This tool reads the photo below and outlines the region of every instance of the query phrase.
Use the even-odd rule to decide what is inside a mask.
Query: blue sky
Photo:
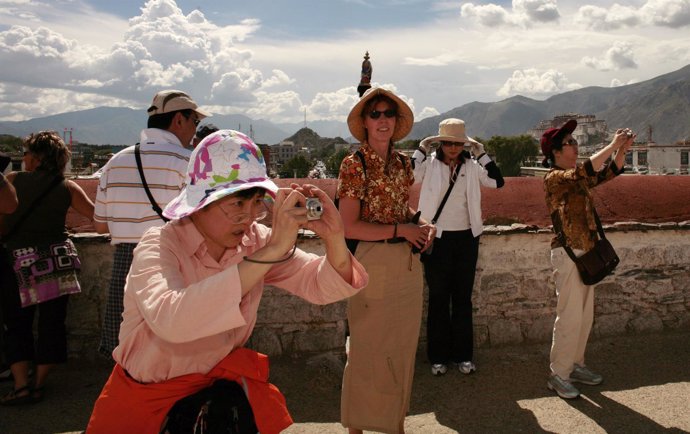
[[[302,121],[306,109],[308,120],[322,119],[343,121],[355,101],[362,57],[368,49],[373,66],[373,83],[393,89],[412,106],[417,119],[438,114],[472,101],[491,102],[518,95],[539,99],[586,86],[618,86],[648,79],[690,65],[690,0],[524,0],[500,1],[344,0],[242,0],[0,0],[0,120],[19,120],[100,106],[146,107],[157,90],[174,87],[186,91],[213,113],[240,113],[277,122]]]

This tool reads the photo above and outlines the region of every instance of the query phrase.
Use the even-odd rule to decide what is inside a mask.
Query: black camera
[[[318,198],[314,197],[307,197],[306,200],[307,220],[315,220],[320,219],[323,212],[323,207],[321,202]]]

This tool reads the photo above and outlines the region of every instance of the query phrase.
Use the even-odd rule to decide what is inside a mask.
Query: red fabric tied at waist
[[[115,433],[159,433],[168,412],[178,400],[209,386],[216,380],[221,378],[238,382],[245,390],[259,430],[262,434],[278,433],[290,426],[293,422],[286,405],[285,398],[275,385],[268,383],[269,365],[268,356],[245,348],[238,348],[223,359],[207,374],[189,374],[158,383],[140,383],[131,378],[119,364],[115,366],[99,397],[96,402],[86,430],[88,434]]]

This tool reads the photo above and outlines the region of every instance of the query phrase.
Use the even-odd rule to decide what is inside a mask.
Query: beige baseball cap
[[[186,93],[179,90],[165,90],[157,93],[154,97],[151,105],[147,111],[149,116],[157,115],[181,110],[190,109],[196,112],[199,116],[199,120],[212,115],[202,110],[200,110],[198,104],[188,95]]]

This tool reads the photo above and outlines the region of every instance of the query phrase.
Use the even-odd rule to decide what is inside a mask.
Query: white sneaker
[[[577,382],[588,385],[600,385],[603,381],[603,377],[599,374],[595,373],[588,368],[584,366],[575,365],[575,369],[571,372],[570,377],[570,382]]]
[[[444,364],[433,364],[431,368],[431,371],[432,375],[436,376],[440,376],[446,374],[447,370],[447,366]]]
[[[466,374],[470,374],[475,371],[476,371],[476,367],[474,363],[471,361],[465,361],[458,364],[458,368],[461,373]]]
[[[555,391],[561,398],[566,399],[572,399],[577,398],[580,394],[579,390],[573,386],[571,382],[563,379],[556,375],[551,375],[547,382],[547,387],[551,390]]]

